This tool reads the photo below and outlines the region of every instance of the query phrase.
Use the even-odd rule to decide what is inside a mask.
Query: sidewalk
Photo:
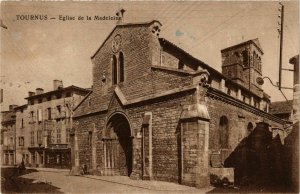
[[[205,193],[213,189],[215,187],[210,187],[199,189],[196,188],[178,184],[176,183],[160,181],[150,180],[152,181],[144,180],[133,180],[126,176],[101,176],[87,175],[82,176],[84,177],[108,182],[113,183],[129,186],[145,189],[160,191],[178,191],[196,193]]]
[[[49,168],[35,167],[26,167],[26,169],[33,169],[39,171],[54,172],[65,172],[69,173],[70,170],[68,169],[61,169]]]
[[[150,191],[176,192],[201,193],[205,193],[210,191],[215,188],[211,186],[204,188],[198,189],[194,187],[191,187],[170,182],[159,181],[153,180],[150,181],[146,180],[133,180],[126,176],[105,176],[87,175],[83,175],[81,176],[76,176],[79,177],[86,178],[111,183],[127,186],[143,189],[146,189]],[[50,172],[61,173],[67,176],[71,176],[69,174],[70,169],[63,169],[45,168],[41,168],[25,167],[28,169],[34,169],[41,172]]]

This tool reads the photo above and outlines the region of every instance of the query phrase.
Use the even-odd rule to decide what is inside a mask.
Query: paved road
[[[213,189],[213,188],[198,189],[177,184],[159,181],[152,181],[132,180],[127,177],[121,176],[108,177],[100,176],[69,176],[67,171],[48,171],[45,170],[41,171],[32,172],[20,176],[13,180],[13,184],[17,184],[18,185],[17,189],[12,192],[24,193],[24,192],[28,193],[32,192],[43,193],[109,193],[205,193]]]

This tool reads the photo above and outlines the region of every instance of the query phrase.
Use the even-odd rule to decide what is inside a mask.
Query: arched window
[[[246,67],[248,67],[248,53],[245,49],[242,53],[243,59],[243,65]]]
[[[120,78],[119,76],[119,82],[124,82],[124,56],[122,52],[120,52],[119,55],[119,74]]]
[[[247,135],[248,135],[253,131],[253,127],[254,128],[252,123],[250,121],[247,126]]]
[[[113,55],[112,64],[112,76],[113,86],[115,83],[116,85],[118,80],[117,75],[117,59],[115,55]]]
[[[229,147],[229,127],[228,120],[226,116],[222,116],[220,119],[219,126],[219,144],[221,149],[225,149]]]
[[[260,72],[261,70],[261,57],[258,57],[258,68]]]

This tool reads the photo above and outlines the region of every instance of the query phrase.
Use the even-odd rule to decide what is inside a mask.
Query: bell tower
[[[261,61],[263,53],[262,49],[258,40],[259,39],[253,39],[248,41],[247,41],[221,50],[222,60],[222,74],[226,77],[237,83],[238,83],[256,94],[261,95],[262,91],[261,86],[256,83],[256,78],[262,76],[262,65]]]

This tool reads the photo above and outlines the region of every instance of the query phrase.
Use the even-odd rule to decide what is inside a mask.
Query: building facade
[[[164,38],[159,38],[159,34],[162,23],[155,21],[140,23],[118,23],[97,51],[91,58],[93,65],[93,89],[75,109],[74,122],[74,130],[71,134],[73,165],[78,166],[86,165],[91,173],[102,175],[124,175],[133,178],[169,181],[199,187],[209,184],[209,174],[214,170],[225,169],[224,164],[227,158],[254,129],[268,131],[270,127],[283,128],[284,121],[268,113],[270,98],[260,87],[256,82],[256,78],[262,75],[261,69],[261,57],[263,53],[257,39],[248,41],[222,50],[222,74],[202,61],[197,59]]]
[[[16,115],[14,111],[14,108],[18,105],[10,105],[8,111],[5,111],[1,112],[1,164],[4,165],[14,165],[16,161],[15,157],[16,155],[15,150],[16,126]]]
[[[287,100],[289,101],[284,100],[286,101],[279,101],[273,102],[270,104],[269,113],[275,115],[277,117],[283,119],[281,120],[292,121],[293,119],[293,100]]]
[[[23,160],[25,164],[29,166],[44,167],[69,168],[71,164],[70,153],[69,139],[70,130],[72,126],[72,110],[84,97],[89,91],[89,90],[81,88],[75,86],[63,87],[62,81],[58,80],[53,80],[53,90],[49,92],[44,92],[43,88],[37,88],[35,92],[29,92],[29,96],[25,98],[29,102],[26,104],[15,108],[16,114],[16,138],[17,142],[16,149],[16,160],[18,164]]]

